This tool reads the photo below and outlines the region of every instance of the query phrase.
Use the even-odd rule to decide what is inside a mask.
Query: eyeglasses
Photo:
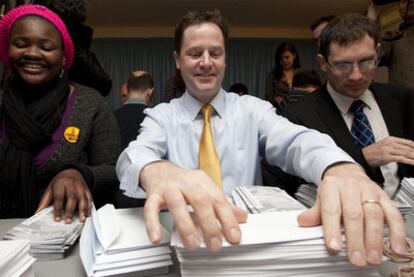
[[[362,73],[367,73],[371,71],[377,67],[379,62],[378,59],[371,59],[369,60],[365,60],[357,62],[351,63],[353,62],[345,62],[337,63],[332,65],[327,60],[327,63],[332,70],[337,73],[342,74],[347,74],[347,75],[351,73],[355,65],[357,65],[359,69]]]

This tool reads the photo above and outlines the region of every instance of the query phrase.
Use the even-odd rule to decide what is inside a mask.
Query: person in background
[[[389,84],[372,83],[374,78],[380,52],[380,39],[379,30],[376,22],[360,14],[346,14],[331,21],[322,32],[321,37],[320,53],[317,57],[322,70],[326,72],[328,81],[326,86],[295,103],[291,103],[285,110],[285,117],[294,122],[330,135],[336,143],[340,147],[350,155],[362,166],[369,177],[378,184],[392,197],[397,192],[401,178],[414,176],[414,124],[413,120],[414,98],[414,90]]]
[[[127,91],[126,95],[127,99],[123,106],[116,110],[114,113],[116,117],[120,128],[121,138],[121,150],[124,150],[128,145],[130,141],[135,140],[138,134],[139,127],[145,116],[143,112],[148,105],[154,89],[154,83],[151,75],[144,71],[134,71],[126,82],[126,87]]]
[[[4,88],[0,93],[0,218],[30,217],[33,213],[53,204],[56,222],[63,219],[69,224],[78,209],[81,222],[89,215],[93,200],[97,207],[112,199],[117,188],[118,181],[115,174],[114,165],[119,153],[119,133],[115,117],[102,96],[94,89],[71,82],[67,75],[74,61],[74,45],[63,21],[53,12],[43,6],[35,5],[21,5],[7,13],[0,21],[0,60],[10,72]]]
[[[299,101],[301,98],[313,92],[321,87],[321,82],[317,72],[315,70],[311,70],[307,71],[305,70],[297,73],[294,77],[292,82],[293,90],[286,96],[281,104],[282,111],[287,107],[287,105],[290,103]]]
[[[246,86],[244,84],[240,83],[236,83],[232,85],[231,85],[228,91],[231,92],[237,93],[240,96],[246,95],[248,94],[248,90]]]
[[[381,45],[380,66],[387,66],[389,70],[389,82],[396,85],[405,86],[414,89],[414,7],[414,0],[399,0],[399,11],[403,21],[400,25],[398,31],[388,31],[382,38]],[[368,10],[367,16],[374,20],[378,20],[381,10],[380,6],[375,5],[371,0]]]
[[[315,41],[317,42],[317,43],[319,47],[319,38],[322,31],[330,21],[336,17],[337,16],[331,15],[327,15],[329,16],[324,16],[317,19],[310,25],[310,30],[312,31],[312,35]]]
[[[274,107],[279,107],[280,103],[282,102],[284,97],[291,91],[292,87],[292,81],[295,74],[299,71],[300,67],[300,60],[296,48],[294,44],[290,42],[284,42],[279,45],[275,53],[275,63],[274,68],[268,75],[266,79],[265,94],[265,99],[272,103]]]
[[[229,202],[226,196],[238,185],[259,185],[261,181],[259,162],[261,157],[291,173],[301,175],[309,181],[319,184],[317,203],[313,208],[302,213],[298,219],[301,226],[313,226],[323,223],[325,243],[329,250],[334,252],[342,250],[341,222],[343,222],[349,260],[355,265],[378,264],[382,262],[383,224],[384,216],[390,229],[391,246],[394,253],[402,254],[406,252],[406,238],[403,219],[385,192],[380,189],[347,154],[337,147],[329,136],[295,124],[276,114],[270,103],[249,95],[240,97],[234,93],[227,93],[222,87],[226,64],[226,49],[228,34],[227,23],[218,11],[190,12],[180,19],[175,31],[175,49],[174,54],[176,66],[180,70],[187,89],[182,97],[143,111],[147,116],[142,123],[139,136],[123,151],[118,160],[116,169],[122,188],[128,196],[140,198],[146,194],[145,219],[148,236],[152,242],[157,243],[162,239],[159,213],[162,208],[168,208],[183,243],[189,250],[198,248],[202,240],[196,229],[195,222],[199,225],[207,247],[210,251],[219,251],[224,237],[231,244],[239,244],[241,237],[239,223],[246,220],[246,213]],[[190,214],[187,205],[192,207],[194,218]]]

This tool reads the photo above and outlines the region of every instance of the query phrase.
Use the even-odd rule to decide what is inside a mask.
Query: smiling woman
[[[69,81],[65,72],[72,67],[74,56],[74,48],[72,40],[62,20],[55,14],[46,8],[38,5],[23,5],[12,10],[0,20],[0,61],[11,70],[4,90],[0,92],[0,218],[25,217],[52,204],[54,205],[56,221],[64,218],[68,224],[77,210],[82,221],[89,215],[93,198],[99,205],[110,199],[117,187],[117,180],[114,169],[119,147],[119,134],[114,116],[101,96],[94,90]]]

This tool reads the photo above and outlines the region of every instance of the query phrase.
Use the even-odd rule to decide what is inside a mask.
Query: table
[[[86,276],[79,255],[79,243],[77,243],[69,254],[65,258],[61,260],[41,262],[35,262],[33,268],[36,277],[79,277]],[[4,219],[0,221],[0,238],[10,229],[24,220],[22,219]],[[380,267],[380,272],[382,276],[389,276],[396,271],[401,264],[396,264],[392,262],[383,262]],[[406,227],[408,237],[414,238],[414,213],[407,214]],[[173,273],[167,276],[178,276],[177,274]]]

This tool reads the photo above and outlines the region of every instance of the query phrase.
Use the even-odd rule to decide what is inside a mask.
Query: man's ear
[[[320,54],[317,55],[317,60],[320,66],[321,71],[326,72],[327,68],[327,64],[324,56]]]
[[[381,43],[377,43],[376,47],[377,53],[380,58],[381,55],[381,49],[382,51]]]
[[[177,70],[178,69],[180,69],[179,55],[175,50],[174,53],[174,58]]]
[[[150,88],[152,89],[149,89],[148,94],[150,96],[153,94],[154,88]]]

